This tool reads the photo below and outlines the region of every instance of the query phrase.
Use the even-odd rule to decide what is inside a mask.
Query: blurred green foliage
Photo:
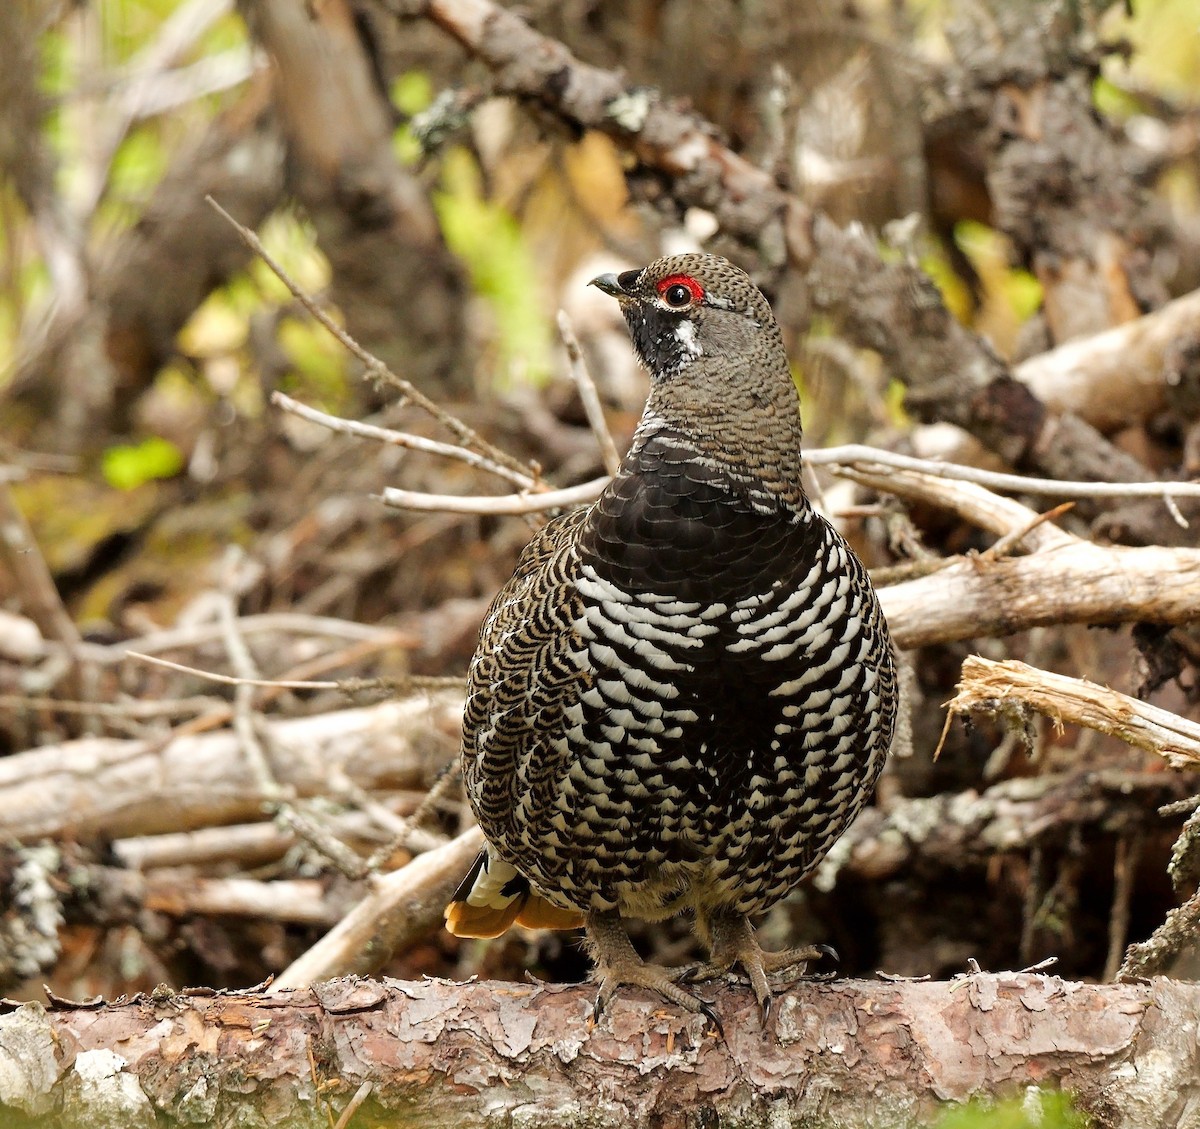
[[[930,1129],[1086,1129],[1091,1123],[1089,1118],[1075,1109],[1068,1095],[1058,1092],[1047,1092],[1031,1089],[1024,1098],[1014,1098],[997,1104],[982,1098],[973,1100],[968,1104],[947,1110],[931,1125]]]
[[[183,469],[183,458],[178,446],[161,437],[152,436],[136,444],[114,446],[107,449],[102,456],[102,471],[107,483],[120,490],[131,490],[151,480],[172,477]]]
[[[515,217],[506,208],[484,196],[480,171],[471,153],[456,146],[444,154],[440,191],[434,193],[434,203],[447,245],[466,264],[475,290],[492,311],[495,332],[493,372],[500,387],[523,381],[542,383],[550,373],[550,332],[545,303],[537,292],[539,275]]]

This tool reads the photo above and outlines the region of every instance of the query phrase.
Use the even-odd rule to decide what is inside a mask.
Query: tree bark
[[[462,1129],[573,1124],[668,1129],[723,1124],[751,1127],[803,1124],[895,1129],[927,1123],[942,1103],[1040,1088],[1069,1090],[1099,1129],[1193,1126],[1200,1097],[1200,985],[1161,979],[1134,984],[1088,985],[1040,975],[979,973],[948,982],[841,981],[797,984],[778,994],[770,1031],[765,1032],[749,989],[724,983],[700,985],[723,1021],[723,1039],[706,1022],[639,990],[623,990],[593,1027],[588,1021],[593,986],[339,980],[280,995],[191,991],[97,1005],[27,1004],[0,1018],[0,1106],[14,1115],[58,1118],[63,1123],[137,1127],[167,1124],[328,1126],[354,1099],[363,1102],[352,1124],[454,1125]]]

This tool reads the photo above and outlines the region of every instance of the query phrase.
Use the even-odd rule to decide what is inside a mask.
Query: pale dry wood
[[[577,389],[587,420],[600,448],[605,469],[608,475],[615,475],[619,469],[620,457],[606,420],[600,398],[569,317],[565,310],[558,310],[557,321],[560,337],[567,352],[570,372]]]
[[[1023,557],[994,559],[968,558],[951,563],[934,574],[880,589],[879,596],[897,645],[907,649],[936,643],[1010,634],[1034,627],[1069,623],[1112,624],[1144,621],[1165,624],[1186,624],[1200,619],[1200,549],[1182,548],[1100,546],[1080,540]]]
[[[274,821],[263,821],[117,839],[111,843],[112,852],[126,867],[142,870],[171,867],[204,866],[223,861],[236,861],[248,868],[279,857],[301,842],[295,831]],[[364,811],[332,811],[320,813],[319,818],[329,831],[340,839],[374,845],[393,837],[388,828],[382,827],[374,816]],[[378,804],[390,812],[410,815],[422,805],[427,793],[418,790],[389,794],[376,794]],[[412,847],[422,850],[431,849],[442,841],[428,834],[425,840],[414,842]]]
[[[1133,746],[1159,755],[1175,768],[1200,768],[1200,724],[1095,683],[1042,670],[1016,660],[993,661],[974,654],[964,660],[956,695],[947,706],[952,714],[981,712],[994,713],[1016,702],[1045,715],[1059,725],[1071,723],[1113,736]]]
[[[572,507],[594,501],[610,479],[605,476],[576,486],[536,493],[500,495],[466,496],[432,494],[387,487],[379,496],[384,504],[394,508],[424,512],[462,513],[480,515],[520,515]]]
[[[198,876],[188,871],[162,870],[146,875],[144,904],[147,909],[177,917],[200,915],[250,918],[300,924],[331,926],[339,921],[346,909],[345,898],[330,896],[323,881],[316,879],[279,879],[268,881],[237,877],[218,878]]]
[[[378,968],[393,951],[400,950],[423,935],[440,919],[445,906],[483,845],[482,833],[475,826],[449,842],[419,856],[402,869],[371,879],[371,892],[313,947],[299,957],[275,980],[271,991],[303,987],[348,972],[367,972]]]
[[[1008,535],[1027,529],[1021,540],[1024,547],[1034,551],[1062,546],[1078,540],[1051,523],[1035,524],[1041,515],[1020,502],[995,493],[975,483],[951,479],[935,473],[896,467],[870,469],[847,465],[836,468],[837,473],[869,488],[948,509],[978,527],[999,535]]]
[[[1111,329],[1069,342],[1025,361],[1014,368],[1013,375],[1032,389],[1045,404],[1056,412],[1072,412],[1105,432],[1139,424],[1164,408],[1168,391],[1166,361],[1170,350],[1183,342],[1200,340],[1200,291],[1193,291],[1144,316]]]
[[[492,473],[521,488],[536,489],[538,485],[532,476],[514,470],[466,447],[434,440],[421,436],[350,419],[334,416],[304,404],[277,390],[272,393],[271,402],[285,411],[333,431],[456,460]]]
[[[160,741],[92,738],[31,750],[0,759],[0,838],[30,839],[45,836],[134,836],[238,822],[261,816],[268,797],[258,787],[233,732],[223,731]],[[457,752],[462,708],[462,693],[448,692],[291,720],[267,720],[276,781],[293,796],[308,796],[328,793],[331,769],[336,768],[366,789],[425,787]]]
[[[266,1123],[325,1129],[371,1084],[357,1117],[364,1124],[534,1129],[573,1123],[593,1129],[673,1129],[716,1124],[761,1129],[781,1125],[851,1125],[861,1129],[914,1129],[934,1122],[942,1104],[981,1094],[1037,1097],[1037,1089],[1070,1091],[1098,1129],[1177,1129],[1194,1126],[1200,1095],[1200,985],[1161,979],[1135,984],[1091,985],[1030,973],[978,973],[948,982],[841,981],[797,984],[779,993],[771,1032],[765,1032],[748,988],[712,982],[699,986],[723,1021],[725,1038],[717,1037],[703,1017],[684,1013],[643,990],[620,991],[598,1024],[587,1023],[595,986],[337,980],[302,991],[164,994],[96,1007],[25,1005],[0,1018],[0,1056],[6,1063],[4,1100],[19,1114],[39,1117],[63,1108],[71,1124],[146,1126],[180,1117],[217,1128]]]

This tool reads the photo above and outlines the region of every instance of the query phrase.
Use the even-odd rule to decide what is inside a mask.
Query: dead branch
[[[161,741],[90,738],[15,754],[0,761],[0,837],[27,839],[48,836],[133,836],[244,821],[262,816],[262,805],[270,799],[257,784],[234,732],[224,731]],[[336,768],[367,789],[424,787],[455,756],[461,719],[462,695],[451,692],[297,719],[265,721],[275,755],[272,767],[277,782],[294,797],[329,793],[331,771]]]
[[[1058,725],[1073,723],[1116,737],[1130,745],[1160,755],[1174,768],[1200,768],[1200,724],[1108,688],[1083,680],[1041,670],[1015,660],[993,661],[974,654],[965,658],[957,693],[948,708],[952,714],[1003,711],[1017,702],[1049,717]]]
[[[1081,540],[1025,557],[989,560],[978,558],[955,561],[932,575],[884,588],[878,593],[897,645],[907,649],[942,642],[1010,634],[1037,626],[1070,623],[1103,624],[1143,622],[1180,624],[1194,622],[1200,605],[1200,549],[1102,546]]]
[[[399,870],[372,879],[373,890],[313,947],[290,965],[275,981],[274,989],[297,988],[346,972],[367,972],[376,970],[395,951],[400,951],[439,924],[446,904],[483,845],[482,833],[475,826],[453,840],[423,854]]]
[[[294,829],[263,821],[116,839],[111,844],[113,854],[127,867],[143,871],[157,868],[199,866],[234,861],[248,868],[279,858],[302,841]],[[322,813],[322,820],[330,833],[345,841],[374,845],[392,837],[371,813],[355,811]],[[410,816],[423,803],[426,793],[417,791],[377,794],[374,801],[389,810]],[[437,844],[429,841],[413,845],[428,849]]]
[[[928,797],[908,797],[864,810],[816,871],[814,882],[819,889],[831,889],[842,875],[876,883],[918,867],[925,871],[956,871],[986,865],[1001,853],[1029,851],[1043,844],[1065,841],[1073,830],[1084,828],[1091,834],[1145,831],[1170,826],[1158,809],[1189,795],[1193,783],[1185,776],[1159,772],[1132,773],[1124,769],[1086,770],[1004,780],[980,792],[947,793]]]
[[[0,1017],[0,1056],[7,1062],[2,1100],[23,1116],[66,1115],[72,1124],[111,1123],[141,1127],[181,1114],[219,1129],[258,1120],[324,1129],[354,1100],[365,1121],[487,1129],[515,1124],[537,1127],[585,1118],[587,1126],[675,1129],[701,1124],[841,1124],[873,1129],[926,1125],[945,1101],[964,1101],[973,1094],[1068,1089],[1101,1129],[1191,1126],[1190,1111],[1200,1099],[1200,1053],[1193,1033],[1200,1018],[1200,985],[1162,979],[1134,984],[1090,985],[1029,973],[979,973],[949,982],[842,981],[798,984],[779,995],[771,1033],[765,1033],[749,990],[721,983],[702,986],[724,1023],[725,1038],[704,1031],[704,1022],[639,991],[621,992],[595,1027],[586,1023],[595,988],[518,984],[339,980],[288,993],[190,991],[95,1005],[26,1004]]]
[[[1176,299],[1156,311],[1106,331],[1072,341],[1024,361],[1014,369],[1014,374],[1054,411],[1074,413],[1106,433],[1143,422],[1164,409],[1170,389],[1171,358],[1200,339],[1200,290]]]

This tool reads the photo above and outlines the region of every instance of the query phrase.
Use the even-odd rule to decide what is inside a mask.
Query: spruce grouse
[[[514,923],[551,929],[585,925],[600,984],[597,1011],[621,984],[647,986],[692,1011],[709,1009],[680,986],[681,972],[641,961],[624,932],[623,917],[657,921],[688,910],[711,959],[687,978],[711,977],[740,964],[766,1014],[771,996],[766,973],[815,957],[824,947],[773,953],[761,949],[748,923],[794,889],[824,856],[871,794],[891,744],[897,709],[897,680],[889,632],[864,567],[842,537],[811,506],[802,484],[800,407],[779,328],[765,298],[746,274],[719,256],[687,253],[592,282],[619,302],[652,388],[630,449],[597,503],[552,519],[531,542],[484,620],[468,680],[462,761],[467,794],[488,844],[445,912],[449,929],[459,936],[496,937]]]

